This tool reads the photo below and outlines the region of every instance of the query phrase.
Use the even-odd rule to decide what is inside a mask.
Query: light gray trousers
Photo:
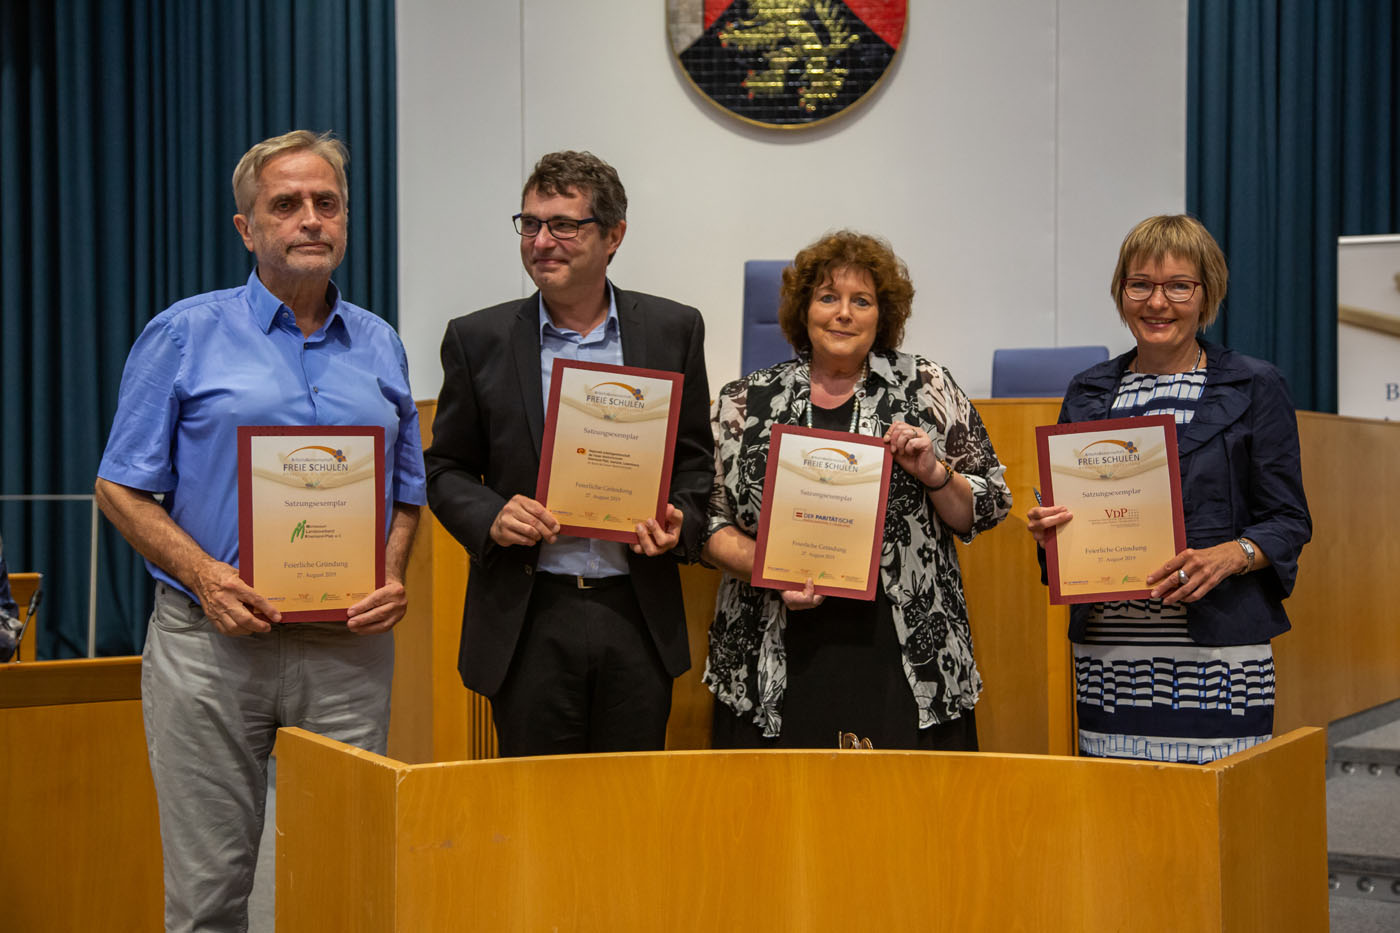
[[[166,930],[174,933],[247,930],[247,899],[252,886],[264,817],[268,759],[280,726],[297,726],[383,755],[386,749],[393,661],[393,633],[364,636],[351,634],[342,623],[296,623],[275,625],[269,633],[232,637],[221,634],[196,603],[177,590],[159,582],[143,655],[142,699],[149,758],[157,796],[164,861]]]

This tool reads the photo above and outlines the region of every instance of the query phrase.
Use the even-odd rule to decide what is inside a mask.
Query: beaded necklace
[[[860,404],[865,396],[865,384],[868,373],[868,361],[863,363],[856,385],[854,395],[855,403],[852,408],[851,418],[848,433],[858,433],[857,429],[859,420]],[[811,382],[809,374],[809,403],[806,412],[805,426],[809,429],[813,429],[813,421],[812,410],[816,406],[811,397]]]

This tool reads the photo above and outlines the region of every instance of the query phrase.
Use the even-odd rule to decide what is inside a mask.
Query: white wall
[[[520,186],[537,156],[557,148],[589,148],[616,166],[630,195],[629,230],[611,271],[619,285],[691,302],[705,313],[712,391],[738,374],[743,260],[787,257],[829,229],[846,226],[886,236],[909,267],[918,293],[904,348],[945,362],[973,397],[989,394],[991,353],[995,347],[1106,342],[1115,352],[1131,345],[1106,291],[1119,240],[1136,220],[1184,206],[1186,0],[1132,4],[1102,0],[912,1],[904,46],[884,84],[851,113],[810,131],[767,131],[731,119],[690,89],[668,49],[664,0],[508,0],[463,4],[449,0],[398,0],[401,321],[416,395],[431,398],[441,384],[436,348],[448,318],[529,292],[508,218],[518,209]],[[1131,135],[1121,128],[1129,113],[1152,130]]]

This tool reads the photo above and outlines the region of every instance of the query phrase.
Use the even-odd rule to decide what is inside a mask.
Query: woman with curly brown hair
[[[834,747],[839,731],[855,732],[880,748],[976,750],[974,707],[980,692],[954,539],[968,540],[1004,519],[1012,502],[999,462],[977,413],[944,366],[898,350],[915,293],[906,269],[885,241],[843,230],[825,237],[800,252],[783,275],[779,320],[798,358],[751,374],[722,388],[713,418],[717,468],[703,553],[707,561],[723,570],[704,681],[716,695],[713,747]],[[768,448],[775,423],[881,436],[894,458],[874,602],[815,595],[810,579],[804,590],[780,591],[751,586]]]

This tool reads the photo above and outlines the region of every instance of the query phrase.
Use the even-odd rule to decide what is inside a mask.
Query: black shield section
[[[798,126],[831,117],[857,101],[878,82],[897,52],[839,1],[822,5],[836,22],[834,30],[815,9],[808,9],[798,20],[768,21],[746,0],[737,0],[703,35],[677,57],[699,89],[724,108],[741,117],[761,123],[780,126]]]

